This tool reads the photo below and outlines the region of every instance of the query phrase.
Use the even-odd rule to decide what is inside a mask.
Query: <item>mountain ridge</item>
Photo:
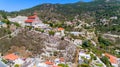
[[[103,32],[109,32],[109,30],[111,30],[115,32],[119,33],[120,29],[119,30],[120,22],[119,24],[120,18],[120,1],[118,0],[109,0],[107,3],[106,0],[94,0],[96,1],[86,2],[79,2],[67,4],[44,4],[38,5],[34,7],[28,9],[22,10],[18,12],[13,12],[7,13],[7,16],[15,17],[19,15],[28,16],[32,15],[34,12],[38,12],[37,13],[39,17],[42,21],[47,21],[56,22],[60,21],[60,23],[64,23],[66,21],[73,21],[75,18],[86,22],[86,23],[90,23],[95,22],[95,25],[96,29],[97,29]],[[117,17],[116,21],[115,19],[111,20],[110,18],[113,17]],[[102,21],[105,20],[109,22],[106,22],[107,25],[105,25],[104,26],[105,22]]]

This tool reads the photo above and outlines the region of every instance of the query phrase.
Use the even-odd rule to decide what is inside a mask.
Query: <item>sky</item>
[[[63,4],[68,3],[72,3],[80,1],[81,0],[0,0],[0,10],[4,10],[9,12],[14,11],[18,11],[24,9],[30,8],[37,5],[45,3],[54,3],[52,4],[59,3]],[[92,1],[90,0],[82,0],[86,2]]]

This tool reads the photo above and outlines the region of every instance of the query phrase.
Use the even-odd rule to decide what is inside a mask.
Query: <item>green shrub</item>
[[[83,48],[87,48],[91,46],[92,45],[89,40],[85,40],[84,42],[83,40],[82,46]]]
[[[58,64],[58,66],[67,67],[69,67],[68,64]]]
[[[0,60],[6,64],[9,63],[4,59]]]
[[[39,28],[35,28],[36,31],[39,31],[43,33],[44,31],[44,30]]]
[[[58,54],[57,50],[56,52],[55,50],[53,54],[55,55],[53,56],[55,56],[59,55]]]
[[[103,67],[103,65],[99,63],[100,64],[96,64],[96,66],[101,67]]]
[[[49,35],[54,35],[56,33],[53,31],[49,31]]]
[[[11,31],[9,30],[6,31],[8,32],[6,33],[11,34]]]
[[[77,66],[79,67],[90,67],[89,64],[84,64],[86,63],[79,65]]]
[[[20,65],[19,64],[15,64],[14,67],[20,67]]]
[[[53,27],[53,23],[50,23],[49,26],[52,27]]]
[[[112,44],[111,42],[106,39],[102,38],[103,37],[98,37],[98,40],[100,44],[105,44],[103,45],[108,46]]]
[[[102,62],[106,64],[107,67],[112,67],[112,66],[108,58],[104,56],[101,58],[100,58]]]
[[[90,53],[91,59],[96,60],[97,59],[96,56],[95,57],[92,53],[91,55]]]
[[[14,22],[12,23],[18,27],[20,27],[20,24],[16,22]]]

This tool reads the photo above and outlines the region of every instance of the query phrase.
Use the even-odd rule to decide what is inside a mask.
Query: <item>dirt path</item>
[[[78,47],[76,50],[75,61],[74,67],[77,67],[79,58],[79,53],[80,49]]]

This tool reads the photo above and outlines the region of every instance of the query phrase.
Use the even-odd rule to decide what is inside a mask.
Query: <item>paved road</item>
[[[103,34],[105,35],[113,37],[119,37],[120,39],[120,35],[116,35],[110,34]]]

